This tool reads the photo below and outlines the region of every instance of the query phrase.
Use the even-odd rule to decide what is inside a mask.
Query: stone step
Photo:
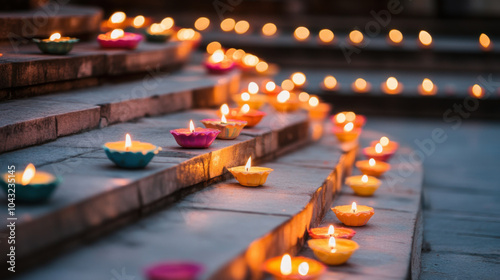
[[[42,5],[36,9],[13,11],[6,11],[2,8],[0,14],[0,40],[8,41],[15,46],[25,45],[28,40],[27,38],[40,37],[48,38],[53,32],[59,32],[67,36],[85,37],[98,32],[101,25],[103,14],[102,9],[95,7],[68,5],[68,0],[54,0],[46,5]],[[38,2],[49,2],[44,0],[42,1],[30,1],[31,3]],[[19,4],[28,1],[14,1]],[[11,7],[15,9],[21,7]]]
[[[165,71],[179,68],[188,61],[195,42],[191,41],[173,41],[163,44],[143,42],[135,50],[101,49],[95,39],[90,42],[81,42],[76,44],[72,51],[66,55],[50,55],[42,54],[34,43],[16,48],[8,44],[0,45],[0,53],[4,53],[0,60],[0,71],[4,77],[0,82],[0,100],[13,99],[41,95],[58,91],[97,85],[103,82],[106,78],[141,73],[156,73],[160,70]]]
[[[21,274],[17,279],[120,279],[143,279],[143,269],[154,263],[171,260],[189,260],[202,263],[205,267],[202,279],[258,279],[262,278],[261,263],[269,257],[288,251],[298,251],[305,237],[305,233],[310,224],[317,224],[328,209],[343,180],[342,174],[349,172],[355,156],[355,149],[343,154],[332,134],[315,144],[283,156],[274,161],[258,164],[274,169],[264,186],[257,188],[244,188],[233,179],[210,186],[186,197],[171,207],[154,213],[138,222],[82,248],[69,253],[25,274]],[[220,164],[226,167],[243,164],[247,157],[254,152],[255,142],[247,140],[237,140],[238,145],[251,144],[236,150],[226,151],[233,158],[230,162],[222,154]],[[266,127],[273,122],[273,118],[267,118]],[[209,164],[216,164],[214,159]]]
[[[141,79],[118,83],[110,83],[97,87],[70,91],[25,99],[7,101],[0,103],[0,153],[54,140],[60,137],[116,123],[128,121],[141,117],[159,115],[192,108],[199,108],[219,105],[227,101],[230,94],[234,93],[238,90],[240,73],[236,71],[223,75],[208,75],[202,66],[189,66],[173,74],[165,73],[158,69],[153,70]]]
[[[250,155],[256,161],[274,157],[308,142],[308,118],[306,113],[300,112],[292,114],[278,114],[271,110],[257,127],[243,130],[242,134],[235,140],[216,140],[209,149],[197,150],[180,148],[169,133],[171,129],[185,127],[191,118],[200,126],[199,120],[209,117],[215,117],[215,111],[192,110],[160,117],[142,118],[137,121],[119,124],[75,135],[60,138],[53,142],[0,155],[0,162],[22,168],[32,161],[39,170],[45,170],[63,177],[63,181],[50,200],[43,204],[16,204],[17,223],[16,228],[16,255],[19,260],[26,259],[25,267],[29,267],[30,259],[43,260],[48,253],[70,245],[83,236],[98,236],[108,229],[132,220],[148,210],[155,203],[170,203],[186,192],[192,191],[191,186],[202,186],[211,180],[216,180],[227,171],[225,168],[244,164]],[[121,140],[125,133],[130,133],[135,140],[152,143],[163,148],[147,167],[141,170],[125,170],[117,168],[107,159],[102,147],[103,143]],[[0,242],[0,247],[6,251],[7,242]]]

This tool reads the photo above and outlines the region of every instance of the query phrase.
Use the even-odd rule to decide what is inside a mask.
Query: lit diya
[[[274,96],[278,95],[281,91],[281,88],[274,82],[270,80],[265,80],[262,84],[262,92],[266,94],[267,95]]]
[[[376,144],[380,143],[381,144],[383,149],[389,151],[395,151],[397,150],[399,146],[398,142],[394,141],[391,141],[388,137],[384,136],[382,137],[381,137],[379,141],[372,141],[370,145],[373,147],[377,145]]]
[[[275,98],[271,98],[271,105],[279,112],[293,112],[299,110],[301,105],[300,102],[297,97],[296,94],[290,92],[286,90],[282,90]]]
[[[359,175],[355,176],[351,176],[347,177],[345,183],[352,188],[355,193],[356,194],[360,196],[372,196],[379,187],[381,185],[381,181],[374,177],[365,175]]]
[[[325,103],[321,103],[318,98],[319,97],[313,96],[311,97],[310,97],[308,101],[308,106],[305,108],[307,109],[309,113],[309,117],[314,120],[322,120],[326,119],[330,112],[331,108],[330,104]]]
[[[228,140],[237,138],[242,130],[244,126],[246,126],[247,122],[238,120],[231,119],[227,120],[223,114],[220,120],[216,119],[204,119],[201,121],[207,128],[211,128],[219,130],[220,132],[216,137],[220,139],[224,139]]]
[[[59,55],[63,55],[69,53],[72,49],[75,43],[79,42],[79,39],[75,38],[67,37],[61,37],[61,33],[54,33],[47,39],[32,39],[37,45],[38,47],[43,53]]]
[[[401,93],[403,89],[403,84],[399,82],[398,81],[395,77],[389,77],[386,81],[381,84],[381,88],[383,92],[387,94],[394,95]]]
[[[114,48],[131,49],[135,49],[142,40],[143,36],[139,34],[125,32],[121,29],[114,29],[113,31],[98,35],[97,40],[102,48]]]
[[[370,176],[379,177],[381,176],[390,169],[390,164],[382,161],[377,161],[373,158],[371,158],[368,160],[357,161],[355,164],[356,166],[362,173]]]
[[[340,127],[344,127],[346,123],[352,122],[356,128],[362,128],[366,122],[366,118],[362,115],[355,114],[354,112],[340,112],[333,116],[332,116],[331,120],[335,125]]]
[[[111,142],[106,143],[103,147],[106,154],[110,160],[120,167],[125,168],[131,169],[144,168],[151,160],[162,148],[149,143],[136,141],[132,141],[130,136],[127,132],[126,136],[125,141]]]
[[[372,207],[361,205],[358,206],[354,201],[351,205],[347,205],[337,206],[331,209],[336,215],[339,220],[344,224],[348,226],[361,226],[365,225],[374,214],[374,210]]]
[[[226,115],[228,118],[237,120],[246,121],[247,123],[246,127],[248,128],[256,126],[263,118],[267,114],[263,112],[249,108],[251,107],[247,104],[245,104],[240,108],[229,108],[227,104],[223,104],[220,110],[216,112],[220,118],[222,115]]]
[[[145,273],[148,280],[193,280],[198,279],[200,275],[203,270],[203,266],[201,264],[190,262],[168,262],[164,263],[156,264],[146,269]]]
[[[205,60],[204,65],[208,71],[209,73],[216,74],[223,74],[228,72],[235,68],[235,63],[225,55],[223,50],[219,49],[218,49]]]
[[[147,28],[145,32],[146,36],[146,40],[149,42],[165,42],[169,40],[174,32],[171,28],[165,29],[162,24],[157,23],[153,23],[149,28]]]
[[[387,161],[392,157],[395,152],[395,150],[384,150],[382,145],[378,142],[374,147],[372,146],[364,148],[362,151],[366,158],[370,159],[371,158],[375,159],[377,161]]]
[[[262,185],[266,182],[268,176],[274,169],[263,167],[257,167],[251,166],[251,156],[247,162],[245,166],[240,166],[229,168],[228,169],[233,175],[236,179],[241,185],[250,187],[254,187]]]
[[[281,257],[280,256],[272,258],[266,261],[263,266],[263,270],[272,275],[277,279],[311,280],[319,279],[324,272],[326,271],[326,267],[318,261],[304,257],[300,257],[300,256],[292,258],[289,254],[286,254]]]
[[[261,108],[264,104],[266,104],[268,100],[268,96],[263,94],[259,94],[259,86],[254,82],[250,82],[247,88],[247,91],[242,92],[241,95],[235,95],[233,96],[233,100],[241,107],[245,104],[249,105],[251,109],[257,110]]]
[[[15,168],[9,168],[9,171],[1,176],[0,181],[0,185],[9,199],[15,193],[15,201],[32,203],[45,201],[49,198],[61,181],[59,178],[47,172],[41,171],[37,171],[34,165],[31,163],[25,168],[24,172],[16,172]]]
[[[331,237],[347,239],[351,239],[356,233],[354,230],[348,228],[338,227],[335,228],[333,225],[331,225],[327,227],[323,227],[313,228],[308,230],[308,233],[311,238],[318,239],[329,238]]]
[[[221,132],[217,129],[207,128],[203,128],[199,127],[195,128],[192,120],[190,119],[189,128],[182,128],[169,131],[174,137],[176,141],[181,147],[188,148],[208,148],[213,142],[217,136]]]
[[[351,256],[359,247],[357,243],[351,240],[347,239],[336,239],[335,237],[331,237],[327,239],[312,239],[308,241],[308,245],[313,251],[315,256],[321,261],[326,264],[331,265],[339,265],[344,263],[348,261]]]
[[[349,122],[342,127],[334,126],[333,128],[333,132],[339,141],[340,142],[345,143],[343,142],[348,142],[355,141],[358,137],[361,132],[361,129],[357,128],[355,128],[353,123]]]

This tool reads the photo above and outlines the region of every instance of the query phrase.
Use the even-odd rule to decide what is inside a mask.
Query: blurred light
[[[121,29],[115,29],[111,32],[110,37],[111,39],[115,39],[120,38],[124,36],[124,31]]]
[[[243,58],[245,55],[245,51],[241,50],[243,49],[239,49],[235,51],[232,56],[233,60],[239,60],[243,59]]]
[[[171,17],[167,17],[165,18],[160,22],[162,23],[160,23],[164,30],[167,30],[173,27],[174,25],[174,21]]]
[[[490,39],[486,34],[482,33],[479,38],[479,42],[480,44],[484,49],[488,49],[489,48],[491,44],[491,40]]]
[[[363,34],[358,30],[354,30],[350,32],[349,37],[350,41],[355,44],[360,44],[363,40]]]
[[[223,20],[220,25],[222,31],[228,32],[234,29],[235,25],[235,20],[231,18],[227,18]]]
[[[262,28],[262,34],[266,36],[272,36],[277,32],[277,28],[275,24],[271,23],[266,23]]]
[[[250,82],[248,85],[248,92],[251,94],[255,94],[259,92],[259,86],[254,82]]]
[[[403,35],[400,31],[396,29],[393,29],[389,31],[389,38],[393,43],[397,44],[401,43],[403,39]]]
[[[291,79],[296,86],[302,86],[304,85],[306,81],[306,75],[300,72],[296,72],[291,75]]]
[[[208,18],[204,17],[200,17],[195,21],[194,26],[197,30],[202,31],[208,28],[210,24],[210,20]]]
[[[256,71],[261,73],[267,71],[268,69],[268,64],[266,62],[262,61],[260,61],[256,66]]]
[[[309,104],[311,107],[315,107],[319,105],[319,101],[318,97],[314,96],[312,96],[309,100]]]
[[[211,54],[215,52],[217,50],[221,49],[222,47],[220,43],[216,41],[212,41],[214,42],[209,43],[206,48],[207,53]]]
[[[250,54],[246,54],[243,59],[243,62],[245,65],[253,67],[257,65],[259,61],[259,58],[257,56]]]
[[[336,78],[330,75],[324,78],[323,83],[325,88],[330,90],[334,89],[337,85],[337,81]]]
[[[310,96],[307,92],[301,92],[298,97],[299,99],[299,101],[303,102],[307,102],[309,100]]]
[[[126,18],[126,14],[124,12],[118,11],[120,12],[116,12],[111,15],[109,20],[113,23],[115,24],[124,22]]]
[[[287,90],[283,90],[283,91],[279,93],[277,97],[277,101],[280,103],[285,103],[290,98],[290,94]]]
[[[295,87],[294,82],[289,79],[285,79],[281,84],[282,89],[286,91],[290,91],[294,89]]]
[[[427,31],[422,30],[419,34],[419,40],[422,45],[426,46],[430,46],[432,43],[432,37]]]
[[[195,34],[195,32],[193,29],[189,28],[183,28],[179,30],[177,34],[177,38],[182,41],[189,40],[193,38]]]
[[[307,39],[308,38],[310,34],[309,30],[305,27],[302,26],[295,29],[294,34],[295,39],[299,41],[303,41]]]
[[[484,97],[484,92],[483,88],[479,85],[478,84],[474,84],[471,88],[470,92],[473,97],[480,98]]]
[[[389,77],[386,82],[386,85],[389,90],[396,90],[398,86],[398,82],[396,78],[394,77]]]
[[[432,81],[430,80],[431,79],[425,78],[421,84],[423,92],[427,94],[431,94],[432,93],[434,89],[434,85]]]
[[[270,81],[266,83],[265,86],[266,90],[269,92],[271,92],[275,90],[276,88],[276,84],[272,81]]]
[[[248,21],[242,20],[236,23],[234,28],[236,33],[238,34],[242,34],[246,33],[249,29],[250,25],[249,25]]]
[[[328,43],[332,42],[334,38],[334,34],[331,30],[327,29],[321,29],[319,33],[319,39],[324,43]]]
[[[366,91],[367,87],[367,81],[361,78],[357,78],[354,83],[354,87],[358,92],[362,92]]]
[[[139,28],[143,26],[145,22],[145,17],[141,15],[139,15],[135,17],[133,21],[133,25],[135,28]]]

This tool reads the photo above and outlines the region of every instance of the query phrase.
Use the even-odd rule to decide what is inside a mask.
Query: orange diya
[[[337,238],[351,239],[356,233],[354,230],[347,228],[339,227],[335,227],[331,225],[327,227],[324,227],[312,228],[308,230],[308,233],[311,238],[318,239],[334,237]]]
[[[216,112],[220,118],[222,115],[226,115],[229,118],[237,120],[246,121],[247,123],[246,127],[250,128],[256,126],[263,118],[267,114],[261,111],[251,109],[249,105],[245,104],[240,108],[229,108],[227,104],[223,104],[220,110]]]
[[[374,214],[374,210],[372,207],[361,205],[358,206],[354,201],[351,205],[347,205],[337,206],[331,209],[340,221],[344,224],[348,226],[361,226],[365,225]]]
[[[377,189],[378,189],[381,184],[381,181],[374,177],[365,175],[359,175],[355,176],[351,176],[347,177],[345,183],[352,188],[357,195],[362,196],[372,196]]]
[[[217,136],[217,138],[222,139],[231,140],[229,139],[234,139],[238,137],[243,128],[247,123],[246,121],[243,121],[231,119],[227,120],[223,114],[220,120],[216,119],[204,119],[200,121],[208,128],[218,129],[221,132]]]
[[[329,115],[331,108],[330,104],[325,103],[321,103],[317,97],[313,96],[309,98],[308,102],[308,106],[306,106],[306,111],[307,109],[309,113],[309,117],[314,120],[324,120]]]
[[[274,96],[278,95],[281,91],[281,90],[280,86],[276,85],[276,83],[270,80],[265,80],[262,84],[261,89],[262,87],[262,92],[266,94],[267,95]]]
[[[327,239],[312,239],[308,241],[308,245],[313,251],[316,257],[321,261],[326,264],[331,265],[339,265],[344,263],[348,261],[351,256],[359,247],[357,243],[351,240],[347,239],[336,239],[335,237],[331,237]]]
[[[368,160],[357,161],[355,164],[356,166],[362,173],[370,176],[379,177],[381,176],[390,169],[390,164],[382,161],[376,161],[375,159],[371,158]]]
[[[354,112],[340,112],[333,116],[332,116],[331,120],[335,125],[340,127],[344,127],[346,123],[352,122],[356,128],[362,128],[366,122],[366,118],[362,115],[355,114]]]
[[[334,126],[333,128],[333,132],[339,141],[340,142],[345,143],[343,142],[348,142],[355,141],[358,137],[361,132],[361,129],[357,128],[355,128],[353,123],[349,122],[342,127]]]
[[[240,184],[244,186],[252,187],[256,187],[262,185],[266,182],[268,176],[274,169],[263,167],[257,167],[251,166],[251,156],[247,162],[245,166],[240,166],[229,168],[228,169],[233,175]]]
[[[308,258],[299,256],[292,258],[290,255],[286,254],[281,257],[280,256],[269,259],[263,264],[263,270],[272,275],[277,279],[283,280],[287,279],[302,280],[312,280],[319,279],[324,272],[326,271],[326,267],[318,261]]]
[[[259,94],[259,86],[254,82],[250,82],[248,86],[247,91],[242,92],[240,95],[237,95],[233,96],[233,100],[241,107],[245,104],[249,105],[251,109],[257,110],[261,108],[268,100],[268,96],[267,96],[263,94]]]
[[[299,110],[301,105],[300,102],[297,97],[296,94],[290,92],[286,90],[282,90],[276,97],[272,98],[270,103],[274,107],[276,111],[281,112],[293,112]]]
[[[378,143],[374,146],[367,147],[362,150],[362,151],[366,158],[372,158],[376,160],[377,161],[387,161],[392,157],[395,152],[395,150],[384,150],[383,145],[382,147],[381,143]]]

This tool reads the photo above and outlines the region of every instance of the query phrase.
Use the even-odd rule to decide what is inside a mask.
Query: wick
[[[355,213],[356,213],[356,209],[352,209],[352,212]]]

